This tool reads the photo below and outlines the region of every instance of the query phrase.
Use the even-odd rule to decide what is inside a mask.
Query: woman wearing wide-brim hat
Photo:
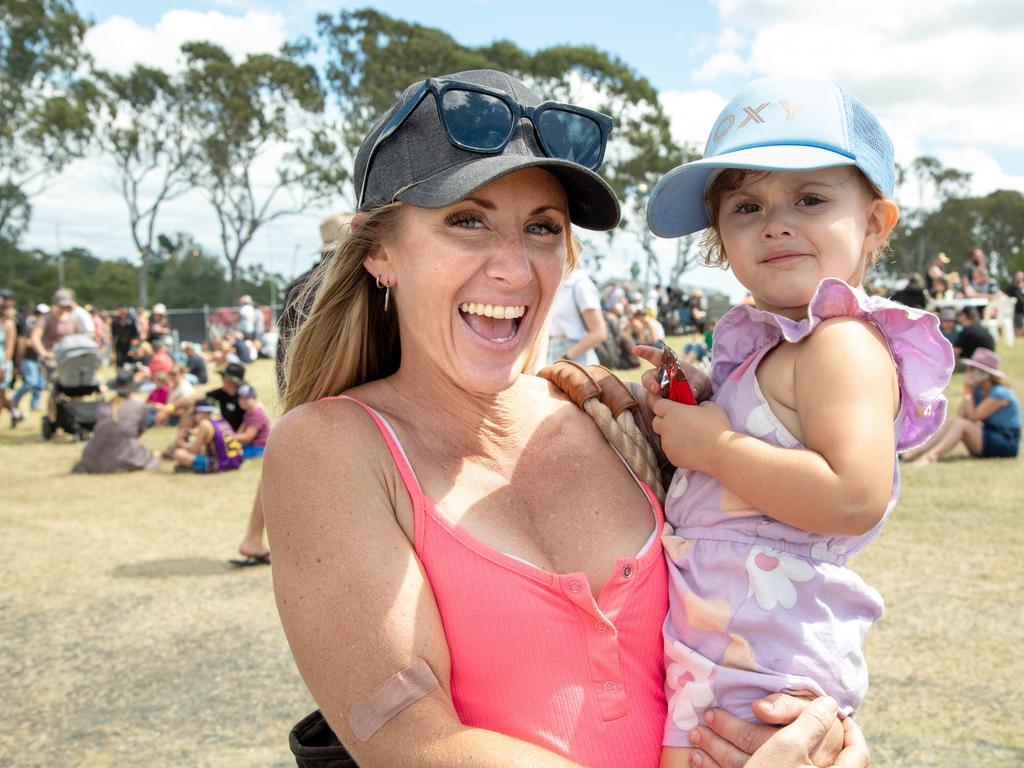
[[[962,442],[972,455],[980,458],[1003,457],[1016,457],[1019,452],[1021,421],[1021,410],[1018,397],[1008,385],[1006,373],[1000,369],[1000,361],[996,352],[980,347],[965,362],[965,393],[956,416],[948,418],[928,442],[903,456],[918,466],[933,464]]]
[[[98,406],[93,435],[84,447],[81,459],[75,467],[75,471],[90,473],[114,473],[156,469],[159,464],[159,453],[146,448],[138,439],[146,427],[147,413],[145,405],[131,397],[138,390],[141,382],[137,381],[132,368],[121,368],[114,379],[107,382],[107,387],[115,393],[115,398]]]

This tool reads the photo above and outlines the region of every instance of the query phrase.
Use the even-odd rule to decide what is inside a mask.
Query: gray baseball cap
[[[69,289],[61,288],[56,290],[52,296],[51,303],[52,305],[65,307],[74,305],[73,295]]]
[[[434,98],[428,95],[394,133],[376,149],[366,181],[366,190],[360,210],[366,211],[397,200],[422,208],[441,208],[457,202],[491,181],[523,168],[538,167],[547,170],[561,182],[566,193],[571,221],[584,228],[598,230],[613,229],[619,221],[620,209],[615,193],[599,175],[577,163],[547,156],[539,145],[532,124],[524,117],[505,149],[498,155],[482,154],[460,149],[449,142],[440,120]],[[454,80],[484,86],[507,93],[524,106],[538,106],[543,100],[523,83],[507,74],[491,70],[471,70],[433,78],[438,81]],[[356,198],[360,197],[366,166],[377,138],[391,117],[421,85],[420,81],[409,86],[398,101],[374,125],[357,152],[355,166]]]

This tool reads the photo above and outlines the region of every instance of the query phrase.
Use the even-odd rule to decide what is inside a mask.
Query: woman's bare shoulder
[[[390,486],[394,467],[388,447],[369,413],[355,401],[344,399],[331,399],[303,404],[291,410],[275,423],[268,441],[264,466],[264,477],[270,484],[282,482],[317,488],[329,494],[379,495],[381,487]]]

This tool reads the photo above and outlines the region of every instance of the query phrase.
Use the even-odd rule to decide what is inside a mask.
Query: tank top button
[[[581,584],[577,581],[572,581],[569,585],[569,590],[573,593],[579,593],[581,589]]]
[[[622,572],[622,576],[627,579],[631,578],[633,574],[633,568],[627,565],[623,567]]]
[[[597,632],[602,633],[606,631],[607,625],[603,622],[596,622],[595,628]]]
[[[609,693],[613,693],[616,689],[615,683],[611,681],[606,681],[604,684],[604,690]]]

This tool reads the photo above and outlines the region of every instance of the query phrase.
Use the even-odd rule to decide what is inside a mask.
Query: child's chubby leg
[[[690,754],[694,751],[690,748],[674,747],[664,747],[662,753],[660,766],[663,768],[689,768],[690,764]]]

